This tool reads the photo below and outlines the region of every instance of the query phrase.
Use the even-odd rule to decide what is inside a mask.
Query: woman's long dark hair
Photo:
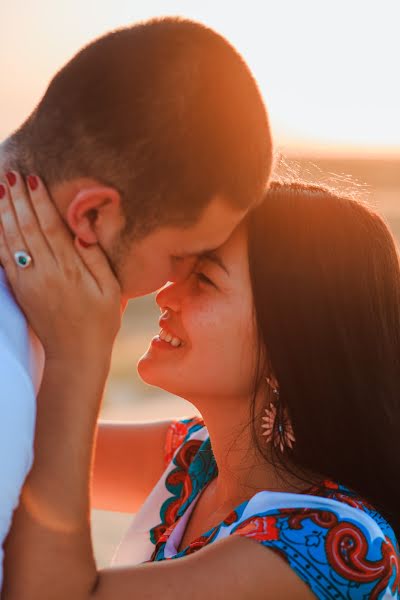
[[[296,439],[290,458],[291,464],[300,469],[323,475],[351,488],[371,502],[389,522],[400,539],[400,270],[395,241],[381,217],[360,202],[320,187],[297,183],[274,182],[264,201],[251,216],[249,222],[249,262],[257,323],[261,342],[279,386],[281,407],[288,411]]]

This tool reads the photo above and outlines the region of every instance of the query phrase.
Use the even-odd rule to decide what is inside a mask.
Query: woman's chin
[[[173,394],[177,394],[176,390],[172,390],[174,377],[171,369],[161,363],[152,355],[151,351],[147,351],[139,360],[137,367],[137,371],[140,377],[146,384],[161,388]]]
[[[153,385],[153,380],[156,370],[154,366],[152,358],[148,355],[148,351],[145,354],[141,356],[137,364],[137,371],[142,380],[146,383]]]

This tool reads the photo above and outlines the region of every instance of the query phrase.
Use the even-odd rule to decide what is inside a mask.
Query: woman
[[[122,428],[119,448],[134,448],[145,467],[142,476],[136,471],[138,489],[149,491],[151,478],[146,471],[154,465],[160,479],[141,509],[118,561],[132,564],[97,572],[90,541],[88,484],[95,426],[115,336],[120,322],[119,288],[100,249],[73,244],[48,199],[43,183],[15,199],[11,188],[1,210],[3,233],[0,255],[17,298],[42,341],[46,352],[46,368],[39,396],[35,459],[8,542],[3,600],[37,599],[122,600],[130,598],[285,598],[399,598],[399,493],[400,375],[400,268],[394,242],[381,218],[358,202],[316,186],[274,183],[265,200],[222,248],[201,258],[187,281],[169,284],[156,295],[161,310],[160,331],[138,364],[143,380],[189,399],[204,417],[146,427],[154,446],[127,440],[130,431]],[[23,271],[16,266],[12,255],[23,247],[33,256],[33,263]],[[95,473],[101,473],[107,433],[100,433]],[[38,290],[48,289],[46,307]],[[116,484],[119,499],[125,483]],[[145,440],[143,427],[136,439]]]

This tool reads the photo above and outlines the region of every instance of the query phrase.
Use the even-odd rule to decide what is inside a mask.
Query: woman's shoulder
[[[300,493],[291,493],[262,491],[254,495],[246,505],[238,526],[242,526],[243,522],[263,514],[268,515],[272,514],[285,520],[288,526],[295,526],[297,531],[301,530],[301,523],[307,518],[326,524],[325,530],[329,530],[337,524],[344,521],[351,523],[363,530],[369,539],[377,538],[390,540],[397,553],[399,553],[398,541],[392,527],[378,510],[368,501],[354,491],[342,485],[326,480],[319,485],[311,487],[307,491]]]
[[[398,543],[392,527],[378,510],[374,507],[372,503],[367,500],[355,491],[343,485],[333,482],[329,480],[325,480],[321,486],[315,486],[308,491],[308,495],[336,502],[335,506],[336,510],[342,510],[344,505],[362,512],[352,512],[354,518],[361,518],[361,513],[363,519],[372,526],[378,528],[386,535],[393,539],[394,543]]]
[[[393,530],[381,514],[366,501],[345,487],[326,481],[321,487],[310,489],[307,493],[297,494],[259,492],[250,500],[229,534],[248,537],[279,553],[311,588],[317,597],[336,598],[382,597],[398,598],[400,585],[400,556],[398,543]]]

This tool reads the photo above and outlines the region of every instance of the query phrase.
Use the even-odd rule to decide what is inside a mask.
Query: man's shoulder
[[[0,266],[0,348],[8,348],[16,357],[25,355],[29,346],[29,338],[28,325],[24,315],[14,297],[5,277],[4,271]]]
[[[39,388],[43,372],[44,364],[44,351],[40,342],[29,325],[24,314],[15,299],[11,289],[7,281],[4,270],[0,267],[0,364],[2,361],[4,367],[2,370],[4,376],[5,365],[11,365],[22,372],[33,384],[36,394]]]
[[[14,296],[10,286],[7,279],[4,269],[0,266],[0,308],[3,304],[8,308],[14,309],[23,319],[23,314]],[[0,317],[1,319],[1,312]]]

